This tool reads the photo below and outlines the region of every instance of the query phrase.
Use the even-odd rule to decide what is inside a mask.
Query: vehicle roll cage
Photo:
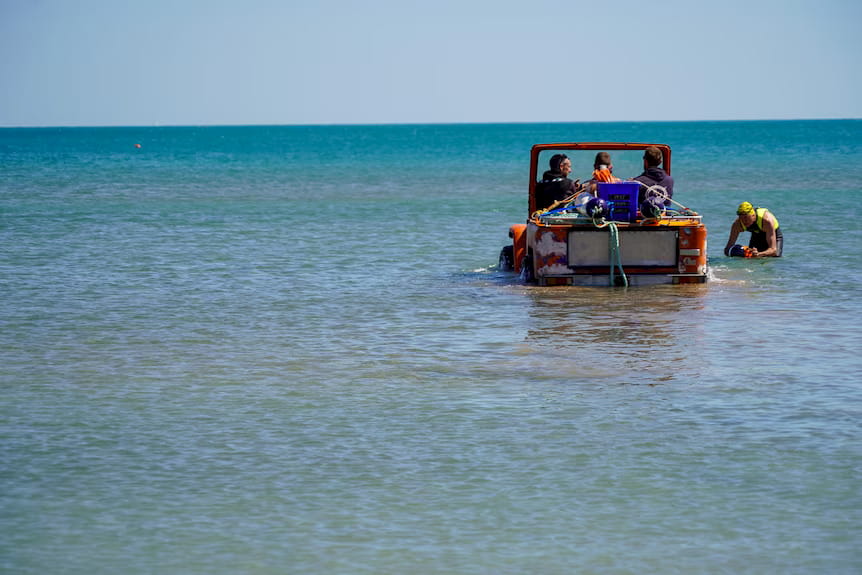
[[[671,172],[671,148],[665,144],[610,142],[582,142],[580,143],[563,143],[541,144],[534,145],[531,149],[529,192],[529,206],[528,217],[535,212],[535,190],[538,177],[540,173],[538,162],[540,153],[546,151],[592,150],[605,151],[632,150],[643,150],[649,147],[656,147],[661,151],[663,158],[662,167],[669,176]]]

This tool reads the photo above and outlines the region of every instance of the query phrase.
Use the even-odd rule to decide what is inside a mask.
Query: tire
[[[512,245],[508,245],[503,247],[500,253],[499,260],[499,271],[514,271],[514,249]]]
[[[536,280],[533,266],[532,257],[528,255],[524,257],[521,267],[520,276],[521,281],[525,283],[535,283]]]

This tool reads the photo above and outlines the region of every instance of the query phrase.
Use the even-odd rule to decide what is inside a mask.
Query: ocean
[[[196,574],[847,573],[862,573],[862,227],[862,120],[736,122],[86,128],[0,128],[0,572],[13,574]],[[676,200],[702,214],[709,232],[710,281],[703,285],[615,288],[535,287],[496,267],[510,225],[526,221],[530,147],[537,142],[626,141],[670,144]],[[728,259],[722,251],[740,201],[770,208],[785,232],[784,258]]]

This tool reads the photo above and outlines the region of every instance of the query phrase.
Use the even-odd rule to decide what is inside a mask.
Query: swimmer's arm
[[[737,239],[739,235],[742,231],[741,225],[738,219],[731,225],[730,235],[724,250],[725,255],[729,255],[729,251],[731,247],[735,244]]]
[[[768,248],[762,252],[755,250],[754,255],[756,257],[770,257],[776,255],[776,234],[774,224],[774,220],[770,214],[768,214],[763,220],[763,225],[766,236]]]

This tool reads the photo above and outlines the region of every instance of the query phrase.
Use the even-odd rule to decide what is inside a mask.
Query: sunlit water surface
[[[0,571],[11,573],[857,573],[862,572],[862,377],[860,313],[862,122],[755,122],[750,123],[0,130],[0,378],[4,394],[0,415]],[[678,200],[702,213],[709,229],[710,282],[705,285],[624,289],[536,288],[495,267],[509,224],[524,221],[529,146],[542,141],[656,141],[672,145]],[[721,255],[736,204],[746,199],[776,212],[786,235],[785,257],[774,260],[732,260]],[[821,170],[825,156],[846,170]]]

